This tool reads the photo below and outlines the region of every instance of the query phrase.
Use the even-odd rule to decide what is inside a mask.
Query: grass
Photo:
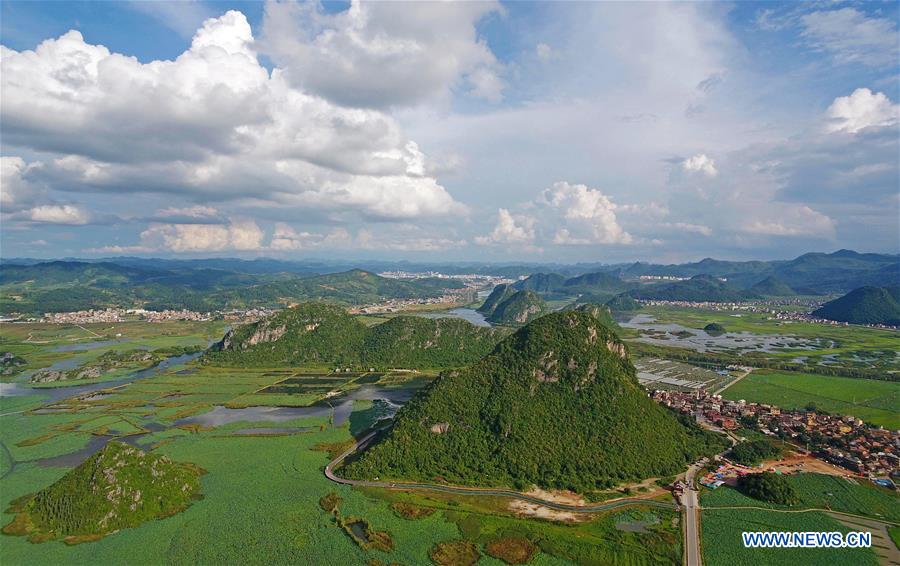
[[[723,397],[734,400],[744,399],[749,402],[773,404],[785,409],[801,409],[813,402],[818,410],[861,418],[870,423],[892,429],[900,429],[900,382],[896,382],[763,370],[756,370],[724,391]]]
[[[876,519],[900,522],[900,498],[896,493],[875,486],[864,480],[850,480],[834,476],[806,473],[785,476],[800,498],[800,503],[790,507],[767,503],[750,498],[731,488],[725,487],[710,491],[704,491],[701,502],[704,508],[710,507],[751,506],[778,509],[826,509],[864,516]]]
[[[855,566],[878,565],[877,557],[871,548],[855,549],[838,548],[810,549],[744,548],[741,532],[786,531],[798,531],[847,532],[851,530],[824,513],[813,512],[800,514],[751,509],[730,510],[704,508],[702,512],[701,529],[701,540],[704,564],[711,566],[754,566],[762,564],[769,566],[833,566],[837,564],[851,564]]]

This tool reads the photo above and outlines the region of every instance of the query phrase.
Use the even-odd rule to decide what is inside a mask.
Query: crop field
[[[785,476],[800,498],[800,504],[788,507],[760,501],[747,497],[731,487],[724,487],[714,490],[705,490],[702,495],[701,503],[704,508],[741,506],[763,507],[782,510],[791,509],[824,509],[865,516],[878,520],[886,520],[900,523],[900,498],[896,493],[875,486],[866,480],[845,478],[820,474],[802,473]]]
[[[725,398],[735,400],[743,399],[749,402],[773,404],[786,409],[801,409],[813,402],[818,410],[861,418],[865,421],[892,429],[900,429],[900,382],[887,381],[763,370],[756,370],[721,393]]]
[[[654,317],[658,322],[679,324],[690,329],[700,329],[713,322],[723,325],[728,332],[746,332],[759,335],[788,336],[814,341],[819,344],[812,349],[806,350],[782,348],[767,353],[771,358],[788,361],[803,357],[803,362],[824,366],[835,365],[846,367],[878,369],[895,372],[900,371],[900,358],[897,354],[897,342],[900,335],[897,331],[856,326],[847,326],[791,321],[777,320],[769,314],[657,306],[644,308],[640,313]],[[625,335],[632,337],[637,335],[634,329],[626,329]]]
[[[821,512],[791,513],[753,509],[707,509],[702,510],[701,531],[701,541],[704,563],[710,566],[756,566],[762,564],[769,566],[831,566],[842,564],[858,566],[878,565],[877,557],[872,548],[854,549],[843,548],[815,549],[781,549],[769,548],[747,549],[743,545],[741,532],[788,531],[808,532],[812,531],[833,532],[837,531],[845,533],[851,530],[826,514]]]
[[[713,392],[734,379],[734,374],[723,375],[711,370],[680,362],[648,357],[634,358],[635,367],[638,371],[638,378],[642,385],[650,389],[689,391],[703,388]]]

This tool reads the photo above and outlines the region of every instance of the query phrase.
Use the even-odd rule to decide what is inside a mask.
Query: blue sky
[[[1,76],[2,257],[150,255],[171,257],[236,256],[599,261],[777,258],[842,248],[897,253],[900,246],[898,5],[894,2],[726,3],[469,3],[51,2],[0,3]]]

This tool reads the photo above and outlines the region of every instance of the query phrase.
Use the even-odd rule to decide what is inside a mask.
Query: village
[[[880,485],[893,488],[900,475],[900,432],[868,425],[860,419],[849,416],[831,415],[813,411],[788,411],[772,405],[725,400],[719,395],[710,395],[703,389],[692,392],[653,390],[649,396],[664,405],[685,414],[692,415],[699,424],[719,427],[733,438],[743,429],[756,431],[789,444],[799,457],[781,460],[771,471],[790,473],[811,467],[822,468],[815,470],[836,475],[831,466],[837,466],[851,474],[867,478]],[[728,462],[700,482],[713,488],[748,473],[763,470]]]
[[[156,323],[178,321],[199,321],[222,320],[233,322],[253,322],[274,313],[276,309],[261,308],[239,309],[234,309],[223,311],[199,312],[186,309],[169,309],[157,311],[138,308],[131,309],[117,308],[92,309],[69,312],[51,313],[46,313],[38,322],[53,324],[119,323],[129,321],[143,321]],[[9,322],[35,322],[35,319],[17,319]]]

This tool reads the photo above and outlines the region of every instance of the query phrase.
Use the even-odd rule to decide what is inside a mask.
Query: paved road
[[[686,486],[682,500],[684,507],[684,512],[683,514],[685,522],[684,534],[685,566],[702,566],[700,547],[699,516],[699,509],[698,492],[694,486],[694,477],[701,466],[692,465],[687,472],[685,479]]]
[[[369,433],[361,439],[352,447],[327,464],[325,468],[325,476],[330,480],[341,484],[364,487],[426,490],[460,494],[504,497],[522,500],[534,503],[557,510],[579,513],[593,513],[637,504],[669,509],[677,509],[675,505],[669,503],[646,499],[634,498],[626,498],[595,505],[585,506],[569,505],[546,500],[511,490],[475,488],[426,484],[352,480],[337,476],[334,472],[334,468],[356,451],[364,449],[372,440],[380,430]]]

